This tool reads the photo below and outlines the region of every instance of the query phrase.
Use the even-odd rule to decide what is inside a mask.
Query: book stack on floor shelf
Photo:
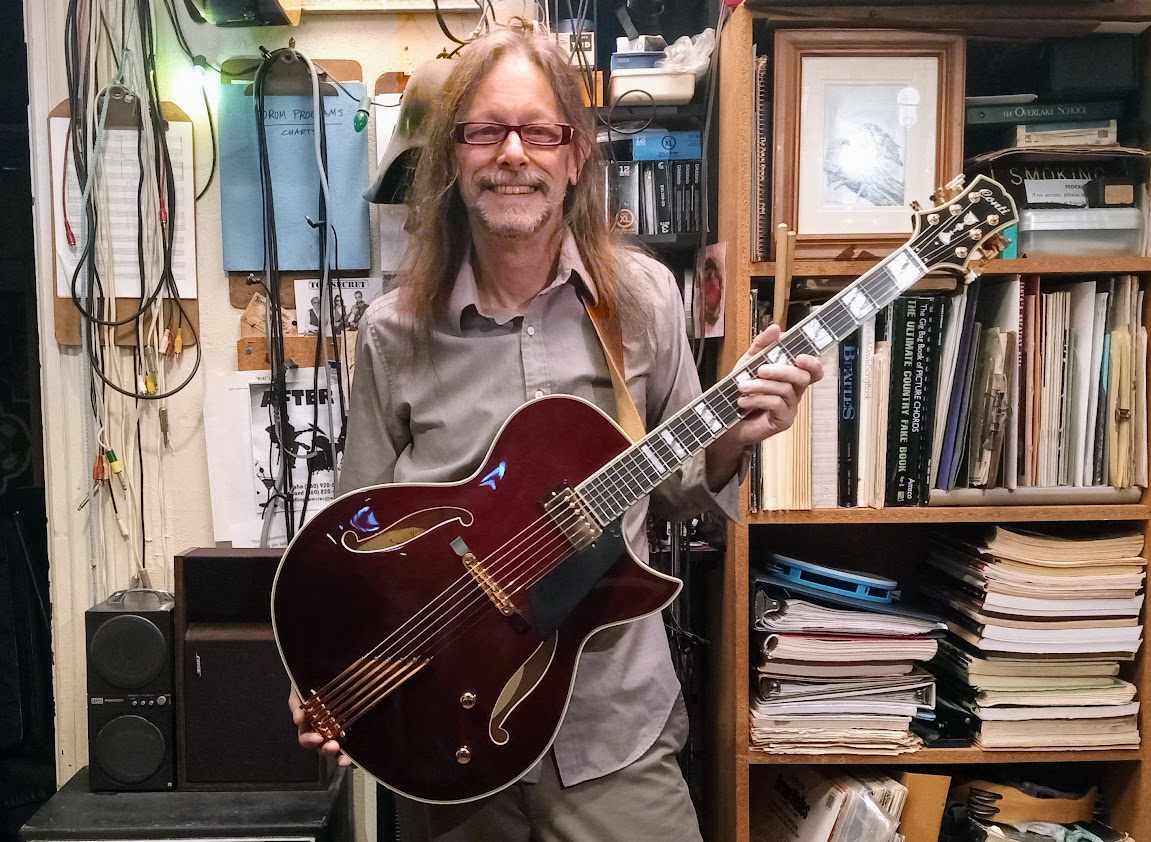
[[[1117,677],[1121,662],[1133,660],[1141,642],[1140,614],[1146,565],[1142,531],[1110,531],[1068,525],[1035,531],[1020,528],[988,527],[936,535],[927,562],[939,574],[924,591],[947,621],[951,633],[931,667],[940,678],[939,694],[979,718],[977,746],[986,750],[1077,750],[1139,748],[1136,686]]]
[[[938,644],[932,636],[946,627],[938,619],[901,607],[895,581],[846,571],[840,571],[774,554],[754,582],[753,654],[756,674],[750,729],[752,748],[769,752],[802,754],[841,753],[898,754],[921,749],[922,741],[910,731],[911,720],[922,710],[933,710],[935,703],[934,679],[920,665],[935,656]],[[833,593],[838,584],[825,589],[818,583],[842,576],[860,584],[861,595],[849,597]]]

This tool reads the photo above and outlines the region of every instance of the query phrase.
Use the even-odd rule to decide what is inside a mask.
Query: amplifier
[[[91,767],[90,782],[94,791],[166,790],[174,787],[173,640],[172,612],[174,603],[170,595],[159,591],[121,591],[86,612],[89,759]]]
[[[290,683],[275,642],[270,617],[271,588],[282,550],[209,549],[190,550],[175,558],[176,608],[175,619],[178,713],[177,734],[178,748],[177,781],[180,790],[305,789],[325,786],[331,766],[316,753],[300,748],[287,705]]]

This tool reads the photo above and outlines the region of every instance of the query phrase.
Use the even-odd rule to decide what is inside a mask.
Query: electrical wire
[[[211,105],[208,98],[206,89],[201,84],[201,92],[205,109],[205,113],[207,118],[212,151],[211,166],[208,178],[202,189],[198,191],[195,197],[195,201],[199,201],[207,192],[211,185],[217,169],[218,150],[212,113]]]

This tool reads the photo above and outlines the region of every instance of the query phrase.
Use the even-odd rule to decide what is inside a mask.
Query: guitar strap
[[[636,406],[627,388],[624,373],[624,359],[622,334],[618,318],[597,305],[593,305],[587,297],[581,297],[600,342],[603,348],[611,377],[617,410],[617,421],[631,440],[635,443],[645,436],[645,426],[639,414]]]

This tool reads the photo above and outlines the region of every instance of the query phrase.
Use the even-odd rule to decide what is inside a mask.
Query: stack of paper
[[[988,749],[1097,749],[1139,747],[1135,686],[1119,678],[1119,662],[1132,660],[1141,643],[1140,615],[1146,566],[1141,532],[1105,532],[1096,527],[1067,526],[1038,532],[998,527],[935,539],[928,564],[945,575],[932,583],[928,596],[939,601],[953,637],[944,642],[932,667],[940,677],[943,695],[971,711],[981,721],[978,745]]]
[[[943,624],[928,619],[825,606],[786,595],[786,591],[762,589],[756,593],[756,614],[753,637],[757,664],[756,692],[751,711],[751,743],[754,748],[776,753],[849,753],[894,754],[916,750],[922,744],[909,730],[910,722],[920,708],[934,708],[935,689],[933,676],[915,665],[935,656],[938,642],[927,635],[941,631]]]
[[[908,796],[908,787],[882,773],[870,770],[822,770],[815,767],[795,766],[773,770],[762,799],[753,799],[751,804],[750,831],[752,842],[856,842],[862,840],[885,842],[895,839]]]

